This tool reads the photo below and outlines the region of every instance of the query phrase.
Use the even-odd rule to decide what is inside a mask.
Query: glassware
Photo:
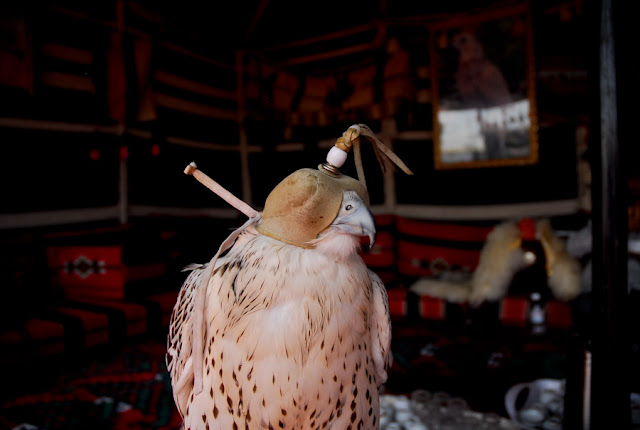
[[[498,414],[492,413],[488,413],[483,415],[482,421],[482,425],[481,429],[486,430],[498,430],[501,428],[501,424],[502,418]]]
[[[482,429],[483,421],[481,416],[474,415],[466,413],[461,415],[457,422],[457,430],[475,430]]]
[[[463,399],[459,397],[450,398],[447,404],[447,407],[450,411],[450,413],[458,415],[462,415],[464,411],[468,410],[468,403]]]
[[[430,402],[417,404],[414,410],[414,414],[424,423],[429,424],[436,422],[440,420],[441,413],[440,406],[432,401],[428,401]]]
[[[450,397],[451,396],[447,393],[442,391],[438,391],[433,394],[433,398],[432,400],[437,404],[442,407],[446,407],[448,404]]]
[[[537,425],[543,422],[547,415],[547,409],[545,404],[540,402],[535,402],[522,409],[518,413],[518,417],[524,424],[529,425]]]
[[[394,418],[394,411],[392,406],[386,405],[382,405],[381,403],[379,420],[380,422],[380,428],[383,429],[390,423],[393,422]]]
[[[563,428],[562,423],[562,419],[558,416],[551,416],[542,423],[541,427],[546,430],[560,430]]]
[[[396,412],[399,411],[409,411],[411,408],[411,403],[408,397],[404,396],[398,396],[394,399],[393,404],[394,409],[395,408]]]
[[[432,393],[427,390],[422,389],[418,389],[413,391],[410,396],[410,400],[412,408],[415,409],[417,408],[419,404],[427,404],[433,397]]]

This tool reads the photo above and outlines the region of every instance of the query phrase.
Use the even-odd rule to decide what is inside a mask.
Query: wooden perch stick
[[[246,203],[235,196],[206,174],[198,169],[195,162],[191,162],[184,170],[185,174],[194,176],[197,180],[223,199],[232,206],[250,218],[254,218],[260,214],[258,212]]]

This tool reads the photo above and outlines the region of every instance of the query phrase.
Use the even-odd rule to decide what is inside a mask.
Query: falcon
[[[378,276],[366,267],[358,251],[362,243],[373,245],[376,233],[374,218],[368,207],[369,197],[364,183],[339,173],[326,163],[317,169],[300,169],[283,180],[268,196],[262,213],[252,215],[249,221],[230,236],[209,264],[192,266],[180,292],[172,315],[166,355],[176,404],[186,429],[377,429],[379,425],[379,388],[387,379],[386,369],[391,363],[391,327],[386,290]]]

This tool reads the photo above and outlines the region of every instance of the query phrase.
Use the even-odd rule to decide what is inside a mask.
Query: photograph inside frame
[[[535,99],[535,81],[533,69],[533,50],[528,7],[523,7],[457,18],[432,28],[431,42],[432,80],[434,99],[434,146],[435,164],[437,169],[529,164],[537,162],[537,115]]]

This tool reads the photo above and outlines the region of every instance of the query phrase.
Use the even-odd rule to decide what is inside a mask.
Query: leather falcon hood
[[[321,169],[312,169],[306,168],[295,171],[279,183],[267,197],[260,224],[256,228],[261,233],[281,241],[301,247],[310,248],[309,242],[317,238],[320,233],[330,225],[337,215],[340,208],[344,192],[350,190],[356,192],[369,207],[369,196],[365,185],[359,181],[346,175],[329,173]]]

